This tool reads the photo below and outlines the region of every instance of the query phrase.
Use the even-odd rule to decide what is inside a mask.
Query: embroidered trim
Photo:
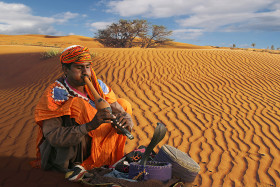
[[[65,78],[64,81],[64,83],[67,89],[75,94],[73,95],[83,99],[87,101],[90,100],[88,98],[83,96],[72,89],[71,88],[67,83]]]
[[[95,108],[95,104],[93,101],[86,97],[82,95],[73,89],[71,87],[67,82],[66,79],[64,79],[60,81],[58,80],[55,81],[55,85],[52,89],[52,97],[56,103],[62,103],[66,101],[71,97],[78,97],[83,99],[88,102]],[[109,90],[109,89],[105,83],[104,83],[100,80],[98,80],[99,84],[100,84],[102,89],[105,93],[106,94],[108,94]],[[61,92],[58,89],[65,91],[65,95]],[[60,99],[57,98],[59,97]],[[61,82],[62,81],[64,82]]]
[[[87,97],[87,93],[84,94],[79,91],[71,86],[68,82],[67,79],[64,79],[65,83],[66,83],[67,87],[70,87],[68,88],[72,90],[69,90],[75,92],[75,94],[78,94],[84,97]]]
[[[58,85],[55,85],[52,89],[52,97],[54,100],[54,102],[64,102],[68,100],[71,96],[68,91],[64,86],[64,85],[59,82],[60,81],[56,81],[54,82]],[[66,97],[65,99],[57,99],[55,96],[55,90],[57,89],[64,90],[66,94],[67,95],[62,95]]]

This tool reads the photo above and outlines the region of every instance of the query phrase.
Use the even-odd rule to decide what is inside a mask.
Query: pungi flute
[[[92,84],[87,76],[83,76],[84,80],[87,85],[92,93],[95,99],[94,102],[97,110],[104,109],[104,108],[109,110],[112,114],[112,110],[108,102],[101,97],[96,90]],[[114,119],[112,125],[117,127],[122,133],[123,134],[127,136],[130,140],[134,139],[133,135],[125,128],[124,128],[119,125],[118,124],[118,120],[116,119]]]

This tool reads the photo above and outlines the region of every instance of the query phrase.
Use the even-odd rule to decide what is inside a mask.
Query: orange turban
[[[85,47],[78,45],[75,45],[68,47],[63,50],[61,55],[60,57],[60,61],[62,64],[66,64],[73,63],[73,62],[77,64],[81,63],[88,62],[92,63],[91,54],[90,56],[89,49],[86,47]],[[93,85],[99,94],[102,98],[105,98],[105,96],[98,82],[98,80],[95,73],[93,69],[91,69],[91,75],[90,79]],[[90,97],[94,102],[94,98],[93,96],[87,87],[88,86],[85,86],[88,91]]]
[[[91,56],[89,52],[89,49],[86,47],[81,46],[77,45],[73,45],[73,46],[68,47],[65,49],[63,51],[60,57],[60,62],[63,64],[73,63],[73,62],[78,64],[79,63],[89,62],[91,63],[92,61]]]

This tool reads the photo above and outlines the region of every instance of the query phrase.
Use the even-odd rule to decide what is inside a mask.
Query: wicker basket
[[[183,181],[186,182],[193,182],[195,178],[200,170],[200,166],[190,157],[185,153],[169,145],[165,144],[166,145],[163,145],[154,159],[155,161],[164,162],[168,162],[172,164],[172,175],[179,178]]]
[[[172,166],[170,163],[164,162],[148,161],[145,167],[137,162],[134,162],[130,163],[129,172],[129,178],[132,179],[141,180],[145,180],[154,179],[159,180],[163,182],[166,182],[171,179],[172,173]]]

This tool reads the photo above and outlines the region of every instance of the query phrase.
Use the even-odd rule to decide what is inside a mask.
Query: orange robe
[[[37,160],[32,162],[31,165],[34,167],[40,167],[40,159],[41,157],[39,147],[43,140],[42,125],[43,120],[59,117],[66,115],[70,115],[70,118],[74,118],[77,123],[81,125],[90,122],[94,117],[97,111],[90,103],[91,101],[87,98],[80,96],[63,95],[63,99],[59,100],[54,97],[57,91],[58,94],[61,90],[64,94],[66,90],[67,90],[65,86],[58,81],[57,81],[48,87],[39,101],[36,107],[35,112],[35,120],[39,128],[37,140],[37,146],[36,150]],[[97,129],[88,132],[88,135],[92,138],[91,147],[91,156],[86,159],[82,164],[87,170],[104,165],[111,165],[123,157],[124,153],[124,149],[126,138],[126,136],[117,134],[116,129],[111,126],[113,125],[106,123],[100,125]],[[109,87],[109,93],[105,94],[105,100],[109,103],[117,102],[123,107],[125,111],[131,115],[132,111],[131,106],[129,102],[123,99],[117,99],[113,91]]]

